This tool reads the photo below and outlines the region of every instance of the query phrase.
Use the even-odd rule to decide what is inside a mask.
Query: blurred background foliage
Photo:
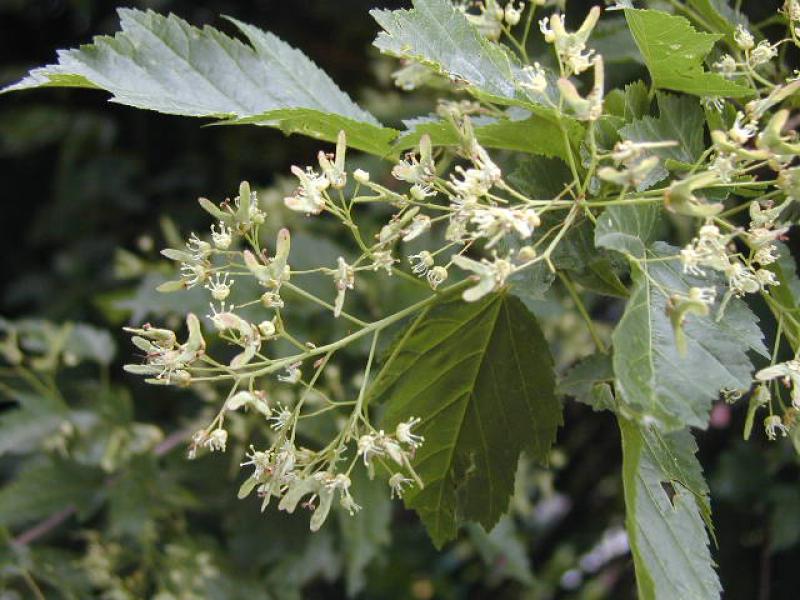
[[[387,500],[385,490],[363,483],[365,510],[355,518],[340,515],[315,536],[308,533],[307,516],[258,511],[257,502],[236,500],[242,446],[224,455],[185,461],[185,438],[217,398],[212,389],[203,396],[144,386],[119,369],[132,352],[120,333],[121,326],[153,318],[175,326],[175,312],[206,311],[198,297],[159,295],[153,288],[170,274],[157,250],[208,224],[194,201],[202,195],[218,201],[233,193],[242,178],[257,185],[275,228],[286,218],[295,233],[293,265],[344,252],[323,225],[314,229],[278,208],[290,164],[309,162],[319,148],[315,142],[256,127],[201,127],[198,121],[134,110],[108,103],[103,94],[52,90],[1,98],[0,107],[0,187],[2,195],[0,330],[18,338],[27,360],[20,369],[7,345],[0,377],[0,478],[0,536],[0,598],[219,598],[588,598],[634,598],[633,570],[625,541],[618,431],[613,417],[567,401],[566,423],[548,469],[522,462],[511,513],[490,534],[472,526],[441,552],[435,551],[413,513]],[[794,564],[800,557],[800,488],[797,455],[791,443],[740,442],[745,407],[716,406],[710,430],[699,435],[702,461],[711,484],[721,577],[729,598],[796,598]],[[395,8],[405,3],[377,1],[320,2],[152,0],[124,4],[175,13],[193,23],[231,29],[218,15],[227,14],[271,31],[304,51],[353,96],[388,125],[432,110],[436,93],[407,95],[392,88],[389,75],[395,66],[369,47],[376,29],[366,10],[377,5]],[[0,85],[18,78],[31,67],[52,61],[56,48],[74,47],[96,34],[116,31],[115,3],[96,0],[0,0]],[[588,340],[564,309],[568,300],[556,294],[530,304],[544,320],[561,369],[588,350]],[[642,74],[628,43],[612,31],[604,42],[626,78]],[[364,290],[366,313],[407,293],[401,287]],[[330,320],[312,311],[300,315],[311,338],[332,335]],[[613,322],[620,305],[608,300],[593,307],[597,317]],[[362,366],[357,358],[340,366],[344,389]],[[243,418],[236,424],[244,440],[255,423]],[[755,19],[774,10],[773,3],[757,3]],[[570,2],[576,20],[590,2]]]

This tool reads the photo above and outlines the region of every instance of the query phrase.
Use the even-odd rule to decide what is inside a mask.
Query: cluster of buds
[[[199,319],[192,313],[187,316],[186,323],[189,334],[185,343],[178,345],[176,334],[171,330],[153,327],[147,324],[139,328],[125,328],[126,331],[132,334],[132,343],[144,353],[144,364],[129,364],[124,367],[127,372],[148,377],[147,382],[152,384],[167,385],[171,384],[190,385],[192,377],[187,368],[199,358],[204,355],[206,344],[201,331]]]

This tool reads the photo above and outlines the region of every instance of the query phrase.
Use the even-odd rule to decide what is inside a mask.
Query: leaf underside
[[[644,600],[678,599],[706,600],[720,597],[721,589],[709,549],[709,539],[706,527],[710,525],[710,507],[707,486],[703,478],[701,467],[695,456],[698,447],[688,429],[666,434],[621,418],[619,423],[622,436],[623,458],[623,479],[626,510],[626,525],[635,566],[639,599]]]
[[[655,262],[640,262],[647,271],[635,267],[633,275],[634,288],[623,315],[612,336],[614,351],[613,363],[621,404],[643,422],[654,421],[663,428],[672,429],[687,426],[706,428],[710,407],[722,388],[741,389],[750,388],[753,368],[747,352],[752,351],[768,356],[757,319],[744,302],[735,298],[728,303],[722,319],[718,320],[715,309],[707,318],[689,314],[683,326],[686,337],[686,353],[682,356],[677,349],[667,307],[668,298],[664,290],[686,294],[689,288],[713,286],[717,279],[699,279],[682,273],[679,261],[666,259]],[[677,249],[657,243],[647,257],[659,259],[677,255]]]

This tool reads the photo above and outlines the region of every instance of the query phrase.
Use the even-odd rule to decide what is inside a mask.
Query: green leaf
[[[788,247],[781,242],[777,242],[779,254],[778,260],[767,267],[774,273],[779,283],[778,287],[774,286],[770,293],[770,298],[795,317],[800,318],[800,305],[798,301],[800,297],[800,279],[797,274],[795,261]],[[783,319],[783,331],[789,341],[792,348],[796,353],[800,351],[800,327],[795,320]]]
[[[614,381],[614,376],[611,356],[605,354],[595,353],[583,359],[573,366],[565,375],[559,384],[556,390],[558,394],[572,397],[576,400],[589,406],[596,411],[615,410],[615,404],[610,385]]]
[[[469,524],[467,528],[471,540],[489,571],[489,585],[497,585],[506,579],[512,579],[526,586],[532,585],[534,581],[526,546],[520,538],[513,518],[505,514],[490,532],[486,532],[479,524]]]
[[[13,409],[5,407],[0,416],[0,456],[7,453],[20,454],[29,452],[38,446],[44,438],[55,432],[62,423],[68,419],[68,408],[64,402],[56,396],[48,396],[32,393],[28,393],[14,390],[13,397],[19,404],[19,408]]]
[[[723,35],[697,32],[686,18],[655,10],[625,9],[625,14],[631,31],[649,70],[655,87],[684,92],[700,96],[745,97],[753,94],[752,89],[726,79],[721,75],[704,71],[703,60]]]
[[[263,123],[334,142],[340,128],[352,134],[359,148],[366,136],[393,137],[393,130],[384,128],[372,115],[359,107],[321,70],[303,54],[271,34],[249,25],[230,19],[247,38],[250,46],[211,27],[196,28],[174,15],[163,16],[149,10],[119,9],[121,31],[112,36],[97,36],[92,44],[76,49],[59,51],[57,64],[35,69],[24,79],[3,89],[0,93],[43,87],[80,87],[100,89],[111,92],[113,102],[169,114],[220,119],[239,119],[269,114]],[[375,149],[371,143],[365,150],[381,154],[386,148]]]
[[[352,597],[362,592],[367,582],[365,570],[369,565],[391,541],[390,529],[392,508],[387,493],[388,488],[385,482],[378,479],[368,480],[364,469],[358,469],[353,472],[354,489],[362,509],[352,516],[343,509],[337,511],[345,561],[344,570],[347,594]]]
[[[570,228],[553,254],[553,261],[557,268],[569,271],[570,277],[585,288],[600,294],[619,297],[628,297],[628,291],[617,274],[618,269],[623,261],[616,261],[619,257],[602,249],[598,249],[595,243],[594,225],[589,220],[584,220]]]
[[[552,121],[516,108],[522,114],[522,118],[505,118],[482,124],[476,120],[473,125],[478,140],[484,147],[510,150],[537,155],[567,159],[569,150],[566,146],[561,129]],[[458,133],[450,122],[439,120],[416,124],[411,131],[400,136],[396,142],[396,150],[401,151],[416,147],[422,135],[429,134],[434,146],[456,146],[461,143]],[[576,147],[584,136],[584,128],[575,120],[565,120],[563,124],[566,129],[569,142]]]
[[[79,360],[91,360],[102,365],[109,365],[113,361],[116,351],[116,347],[113,338],[109,332],[83,323],[77,323],[72,326],[66,346],[67,351]]]
[[[642,259],[645,255],[646,248],[653,239],[658,229],[661,211],[659,205],[653,203],[644,205],[618,205],[609,207],[599,216],[595,229],[595,244],[599,247],[610,249]]]
[[[406,10],[371,10],[371,14],[383,29],[378,35],[374,44],[381,52],[400,58],[413,60],[429,67],[437,73],[457,81],[464,82],[471,93],[501,103],[543,108],[545,98],[549,99],[551,106],[558,103],[558,92],[552,82],[543,94],[527,92],[519,86],[520,80],[524,80],[520,63],[505,47],[487,40],[449,0],[412,0],[413,8]]]
[[[28,463],[18,472],[17,476],[0,491],[0,525],[12,526],[30,522],[48,516],[54,512],[74,506],[81,511],[86,509],[102,484],[104,475],[101,470],[58,459],[49,459],[35,464]]]
[[[682,356],[677,349],[668,311],[668,293],[686,294],[690,287],[714,286],[719,280],[709,278],[701,279],[683,274],[677,257],[677,250],[664,244],[655,244],[652,255],[657,261],[639,261],[633,272],[634,288],[623,315],[612,336],[614,351],[613,361],[620,403],[642,422],[655,422],[663,428],[678,428],[686,426],[705,428],[711,404],[717,397],[721,388],[750,388],[753,367],[747,354],[750,349],[767,357],[757,319],[742,300],[730,299],[722,319],[718,320],[714,310],[708,317],[688,315],[683,327],[686,338],[686,352]]]
[[[397,344],[374,384],[372,394],[386,404],[383,427],[388,430],[412,416],[423,418],[418,431],[427,438],[412,463],[426,486],[408,491],[405,497],[406,505],[418,512],[437,548],[456,535],[459,522],[477,521],[489,530],[508,508],[520,451],[526,451],[534,460],[545,461],[562,419],[560,405],[554,394],[554,373],[548,347],[537,323],[518,298],[500,293],[475,303],[464,303],[460,297],[444,299],[420,315]]]
[[[222,121],[217,125],[241,125],[252,124],[276,127],[287,135],[298,134],[331,142],[336,141],[339,131],[346,131],[348,147],[382,157],[389,156],[397,151],[392,144],[399,132],[394,129],[360,121],[339,115],[303,108],[289,108],[269,111],[258,115]]]
[[[609,114],[622,118],[627,122],[636,119],[640,119],[649,113],[651,103],[646,84],[640,80],[625,86],[624,91],[620,89],[611,90],[606,96],[604,103],[604,107]]]
[[[639,600],[703,599],[720,598],[721,587],[713,565],[706,526],[710,525],[710,508],[707,485],[704,480],[701,467],[695,456],[697,445],[688,429],[666,434],[619,418],[623,451],[623,479],[626,508],[626,524],[636,572]]]
[[[727,37],[729,42],[734,43],[733,35],[737,24],[741,24],[745,26],[749,25],[747,18],[740,12],[732,8],[728,0],[687,0],[687,5],[693,9],[696,16],[695,21],[700,25],[707,28],[711,31],[723,34]]]
[[[678,162],[692,164],[700,158],[704,150],[705,115],[698,100],[690,96],[679,96],[660,92],[657,96],[659,111],[659,117],[645,116],[626,125],[620,131],[621,138],[635,142],[657,142],[672,141],[677,142],[675,146],[653,149],[647,153],[660,157],[662,161],[647,178],[646,182],[639,186],[640,191],[648,188],[666,177],[668,173],[663,162],[670,159]]]

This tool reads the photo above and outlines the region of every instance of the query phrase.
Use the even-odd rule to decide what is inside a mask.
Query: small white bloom
[[[334,317],[338,318],[341,314],[347,289],[353,289],[355,279],[353,267],[347,264],[342,257],[338,257],[337,264],[337,269],[334,275],[334,281],[337,292],[334,305]]]
[[[210,433],[203,443],[203,445],[213,452],[218,451],[224,452],[226,449],[226,445],[228,434],[226,430],[219,428],[217,428]]]
[[[543,93],[547,89],[548,83],[545,72],[539,63],[535,62],[533,66],[525,66],[522,70],[522,74],[524,77],[520,82],[520,86],[525,89],[538,93]]]
[[[770,44],[768,41],[765,40],[760,42],[752,51],[750,55],[750,61],[753,67],[757,67],[768,63],[778,55],[777,47]]]
[[[301,363],[297,362],[287,366],[285,370],[286,374],[278,376],[278,380],[282,382],[291,384],[295,384],[300,381],[302,376],[302,372],[300,368]]]
[[[401,498],[407,488],[413,484],[413,480],[403,475],[403,474],[399,472],[394,474],[390,477],[388,482],[391,489],[391,498]]]
[[[431,288],[435,290],[440,285],[448,278],[448,272],[446,268],[442,266],[435,266],[427,272],[426,278]]]
[[[214,300],[223,301],[229,296],[231,288],[236,280],[229,280],[229,277],[227,273],[221,274],[217,273],[214,280],[210,280],[204,287],[209,290]]]
[[[219,229],[218,231],[212,223],[211,228],[211,234],[214,245],[217,249],[223,250],[227,250],[230,246],[232,242],[232,230],[221,221],[218,224]]]
[[[414,216],[410,224],[403,232],[402,240],[406,242],[412,241],[431,228],[431,219],[428,215],[419,214]]]
[[[284,198],[284,202],[287,207],[292,210],[309,214],[319,214],[323,209],[325,205],[325,200],[323,193],[328,187],[331,184],[327,177],[318,174],[309,166],[305,171],[296,166],[292,166],[291,171],[301,183],[292,196]]]
[[[788,430],[778,415],[770,415],[764,419],[765,432],[769,441],[774,441],[777,437],[777,433],[780,433],[783,437],[787,437]]]
[[[363,457],[364,466],[370,466],[371,462],[374,457],[381,456],[385,454],[383,446],[379,443],[382,436],[374,434],[364,434],[359,439],[357,445],[357,453]]]
[[[754,36],[740,24],[737,27],[734,33],[734,40],[741,50],[751,50],[755,44]]]
[[[280,407],[280,410],[267,420],[272,421],[271,428],[276,431],[285,431],[294,423],[294,413],[285,407]]]
[[[395,434],[398,441],[408,445],[415,449],[422,445],[424,441],[424,437],[411,432],[412,428],[420,423],[421,419],[417,417],[412,417],[406,421],[402,422],[397,425]]]
[[[460,255],[454,255],[451,260],[460,268],[473,272],[477,281],[476,285],[466,290],[462,295],[463,299],[468,302],[474,302],[488,294],[501,288],[505,283],[506,278],[513,272],[513,266],[507,260],[496,258],[493,262],[483,259],[479,262]]]
[[[417,254],[411,255],[408,258],[410,264],[411,264],[413,273],[419,276],[424,276],[435,263],[432,254],[426,250]]]

